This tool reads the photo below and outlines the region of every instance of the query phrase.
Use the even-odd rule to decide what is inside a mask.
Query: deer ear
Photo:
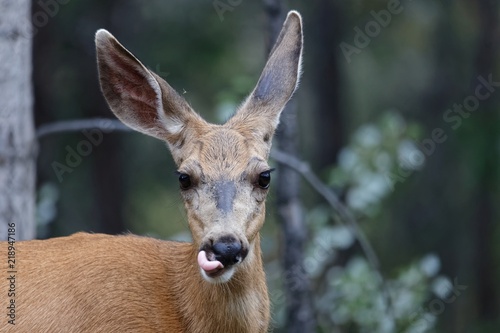
[[[133,129],[148,135],[167,141],[172,149],[182,140],[182,133],[188,122],[192,120],[200,121],[201,119],[190,107],[186,101],[166,82],[160,77],[147,69],[139,60],[116,40],[108,31],[102,29],[96,32],[96,46],[100,85],[104,96],[113,113],[125,124]]]
[[[242,105],[233,118],[229,120],[229,124],[236,125],[249,124],[253,128],[260,128],[259,134],[267,141],[273,134],[279,122],[279,117],[286,104],[289,100],[298,86],[301,72],[301,64],[303,44],[302,21],[300,14],[295,11],[290,11],[288,14],[281,31],[271,51],[267,62],[256,86],[250,95]]]

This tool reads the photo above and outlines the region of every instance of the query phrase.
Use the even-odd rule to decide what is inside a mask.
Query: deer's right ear
[[[113,113],[125,124],[133,129],[148,135],[167,141],[172,150],[182,139],[182,133],[188,122],[192,120],[201,121],[200,117],[193,111],[183,97],[182,97],[160,77],[147,69],[139,60],[116,40],[108,31],[101,29],[96,32],[96,46],[100,85],[103,93]]]

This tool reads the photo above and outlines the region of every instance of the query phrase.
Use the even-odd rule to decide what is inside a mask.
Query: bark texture
[[[32,66],[32,34],[30,17],[31,7],[31,0],[1,0],[0,5],[0,111],[0,240],[7,240],[9,224],[15,223],[15,240],[34,239],[36,230],[35,221],[35,171],[36,143],[34,131],[32,108],[33,100],[31,80]]]

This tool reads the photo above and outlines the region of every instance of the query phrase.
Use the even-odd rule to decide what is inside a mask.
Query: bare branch
[[[314,190],[324,198],[334,211],[338,213],[341,221],[346,223],[354,234],[358,241],[370,265],[376,274],[382,287],[386,300],[387,310],[391,315],[391,304],[390,293],[383,275],[380,270],[380,262],[375,252],[351,211],[341,202],[336,194],[325,184],[315,174],[307,163],[281,151],[274,149],[271,152],[271,157],[278,162],[286,165],[298,172],[310,185]]]
[[[94,129],[98,129],[109,132],[114,131],[133,131],[125,125],[120,121],[115,119],[105,118],[93,118],[91,119],[81,119],[64,121],[60,121],[42,125],[36,129],[36,135],[39,140],[43,137],[54,134]]]
[[[307,163],[281,151],[273,149],[271,153],[271,157],[278,162],[286,165],[290,167],[300,174],[311,186],[315,191],[319,193],[340,216],[342,220],[346,222],[351,228],[359,242],[365,254],[373,269],[379,270],[379,261],[377,256],[374,251],[350,210],[341,202],[336,194],[316,176]]]

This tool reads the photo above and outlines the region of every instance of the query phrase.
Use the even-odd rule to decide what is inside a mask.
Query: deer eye
[[[185,190],[189,189],[192,185],[192,183],[189,175],[188,174],[180,173],[179,176],[179,180],[180,188],[184,190]]]
[[[271,180],[271,172],[272,170],[261,172],[258,179],[258,184],[260,188],[265,189],[269,188]]]

